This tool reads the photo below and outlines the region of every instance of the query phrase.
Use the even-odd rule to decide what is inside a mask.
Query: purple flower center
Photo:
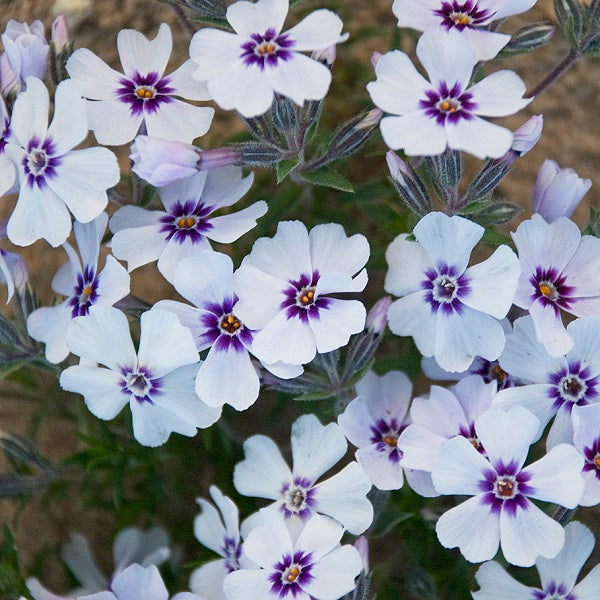
[[[302,477],[295,477],[292,483],[284,484],[280,492],[283,502],[281,509],[286,519],[295,515],[303,519],[309,518],[312,513],[311,507],[314,505],[314,490],[312,484],[309,480]]]
[[[375,424],[370,426],[371,434],[370,440],[376,447],[377,451],[383,453],[387,453],[389,462],[398,463],[403,456],[403,452],[397,447],[397,443],[399,435],[408,425],[399,422],[395,417],[388,421],[382,418],[377,420]]]
[[[419,105],[429,117],[434,118],[439,125],[443,125],[447,122],[455,124],[462,119],[469,120],[472,118],[472,111],[477,108],[477,104],[473,102],[471,93],[462,91],[458,83],[455,83],[450,89],[445,82],[440,82],[438,89],[431,89],[425,92],[426,98],[419,101]]]
[[[153,405],[152,396],[160,394],[161,383],[160,379],[153,379],[150,371],[143,367],[139,367],[136,369],[122,369],[123,380],[119,383],[123,393],[133,396],[139,403],[147,402]]]
[[[169,94],[172,94],[176,92],[175,88],[170,87],[170,77],[161,78],[157,72],[151,72],[144,76],[140,74],[136,71],[131,79],[127,78],[123,78],[119,80],[120,86],[115,92],[120,101],[129,104],[131,116],[138,116],[144,113],[152,113],[157,112],[161,104],[171,103],[172,99]]]
[[[314,320],[319,318],[319,310],[327,309],[330,303],[329,298],[319,297],[316,293],[316,286],[320,277],[319,272],[315,270],[312,275],[303,275],[297,280],[290,280],[288,289],[282,291],[285,297],[280,307],[286,310],[287,319],[298,318],[307,323],[309,317]]]
[[[93,267],[86,266],[83,273],[77,273],[77,282],[73,290],[73,294],[68,301],[68,305],[72,308],[71,314],[72,318],[79,316],[84,316],[88,314],[90,308],[96,301],[98,297],[97,292],[99,277],[96,277]]]
[[[32,137],[28,144],[26,153],[22,161],[22,165],[24,170],[29,187],[34,187],[34,185],[41,189],[46,185],[46,179],[50,179],[56,176],[56,167],[61,164],[60,158],[54,155],[55,148],[51,137],[47,137],[41,144],[37,137]]]
[[[545,306],[553,306],[557,316],[559,313],[559,307],[569,311],[575,287],[566,285],[566,276],[558,273],[556,269],[552,267],[546,268],[539,266],[535,269],[535,274],[531,276],[529,280],[534,289],[531,298],[532,302],[539,300]]]
[[[237,570],[240,568],[239,561],[241,554],[241,546],[236,540],[226,537],[224,540],[224,544],[222,548],[222,552],[225,559],[225,567],[229,573]]]
[[[478,437],[476,432],[474,423],[472,422],[468,427],[464,425],[460,425],[459,430],[459,434],[467,439],[479,453],[485,456],[486,452],[481,442]]]
[[[576,596],[571,593],[563,583],[555,583],[554,581],[550,581],[545,590],[537,590],[533,591],[533,600],[576,600]]]
[[[200,318],[201,324],[205,328],[200,337],[201,344],[214,346],[219,351],[232,351],[241,352],[252,343],[253,331],[246,328],[242,322],[235,316],[233,309],[238,300],[237,296],[225,298],[222,303],[207,303],[202,307],[203,311]]]
[[[527,509],[526,495],[533,493],[533,488],[527,484],[532,475],[523,471],[518,471],[516,463],[512,462],[505,466],[501,461],[494,468],[484,472],[484,478],[480,483],[480,489],[484,492],[482,502],[490,507],[491,512],[507,511],[510,516],[514,516],[518,508]]]
[[[590,447],[583,447],[583,453],[585,458],[585,462],[583,468],[583,472],[590,471],[595,472],[596,477],[600,482],[600,435],[594,441]]]
[[[428,270],[425,274],[427,278],[421,282],[421,287],[428,291],[425,296],[426,300],[432,308],[432,312],[436,312],[440,309],[448,314],[462,311],[462,305],[461,298],[466,296],[470,290],[468,277],[465,274],[458,276],[455,267],[443,264],[439,266],[437,271],[433,269]]]
[[[473,374],[480,375],[483,379],[485,383],[497,382],[497,389],[500,390],[514,386],[514,382],[508,373],[502,369],[497,360],[495,361],[489,361],[480,357],[476,357],[473,363],[469,369],[469,372]]]
[[[10,125],[10,121],[8,117],[5,117],[3,127],[2,133],[0,135],[0,155],[4,152],[5,145],[7,144],[7,141],[10,136],[11,132]]]
[[[241,58],[243,58],[246,65],[256,65],[261,69],[265,69],[265,64],[269,66],[276,66],[279,59],[286,61],[293,55],[290,49],[295,43],[289,39],[288,34],[280,34],[279,36],[273,28],[268,28],[263,35],[256,33],[252,34],[250,40],[242,44],[241,49],[242,49]]]
[[[198,243],[205,237],[205,233],[214,227],[207,218],[213,211],[215,207],[206,205],[201,202],[193,200],[187,200],[183,202],[178,201],[174,203],[169,212],[160,218],[161,226],[159,231],[167,234],[165,239],[168,241],[172,238],[179,243],[184,243],[187,239],[194,243]]]
[[[553,400],[553,409],[557,411],[562,408],[570,412],[575,404],[580,405],[587,405],[591,401],[596,401],[598,394],[596,387],[599,382],[599,376],[593,376],[588,366],[582,368],[581,363],[577,361],[568,363],[567,367],[549,375],[548,379],[552,386],[549,391],[549,395]]]
[[[489,23],[492,19],[495,13],[487,9],[480,9],[476,1],[468,0],[462,4],[456,0],[452,0],[451,2],[447,1],[442,2],[441,8],[432,11],[442,18],[441,24],[448,30],[455,28],[461,31],[467,28],[474,28]]]
[[[282,559],[273,566],[274,571],[269,575],[269,579],[272,585],[270,591],[279,598],[284,598],[291,594],[293,598],[303,593],[302,587],[310,582],[315,577],[311,575],[312,563],[312,557],[310,553],[305,553],[301,551],[297,551],[293,555],[285,554]]]

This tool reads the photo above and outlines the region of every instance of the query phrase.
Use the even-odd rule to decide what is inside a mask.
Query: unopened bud
[[[373,67],[376,68],[380,58],[381,58],[381,53],[380,53],[376,51],[371,55],[371,62]]]
[[[394,151],[391,150],[386,153],[386,159],[392,180],[393,184],[401,199],[407,207],[420,216],[424,216],[431,211],[431,203],[426,188],[418,175],[410,165],[404,162]]]
[[[324,64],[329,67],[334,63],[336,56],[336,45],[333,45],[326,48],[313,51],[311,55],[311,58]]]
[[[354,545],[360,556],[363,564],[363,568],[364,572],[369,573],[369,546],[367,538],[363,535],[355,539]]]
[[[59,14],[54,20],[51,27],[51,41],[54,47],[54,52],[59,53],[69,45],[69,33],[66,18],[64,14]]]
[[[5,98],[12,94],[16,94],[20,89],[20,82],[17,78],[11,67],[5,52],[0,53],[0,91]]]
[[[381,120],[383,116],[383,111],[377,108],[376,108],[369,111],[355,127],[356,130],[361,130],[365,129],[372,128],[378,125]]]
[[[541,215],[547,222],[551,222],[562,216],[570,217],[592,185],[591,180],[580,178],[574,170],[570,168],[561,169],[555,161],[547,160],[541,165],[533,192],[532,205],[533,211]]]
[[[402,160],[394,151],[390,150],[386,154],[386,160],[390,174],[393,180],[397,182],[404,182],[404,177],[407,173],[407,166],[404,160]]]
[[[392,303],[392,297],[386,296],[376,302],[367,315],[366,320],[366,329],[378,335],[384,332],[387,322],[387,316],[389,308]]]
[[[537,143],[541,136],[543,125],[543,115],[534,115],[527,120],[524,124],[514,131],[513,138],[513,143],[510,150],[514,151],[519,156],[523,156],[533,148]]]
[[[49,46],[45,38],[44,27],[40,20],[34,21],[30,26],[26,23],[21,23],[12,19],[7,22],[5,31],[2,35],[2,42],[11,68],[16,76],[23,83],[27,77],[32,75],[42,80],[46,72]]]
[[[198,170],[201,171],[209,170],[235,164],[239,161],[240,156],[236,149],[232,147],[221,147],[223,148],[211,149],[213,150],[200,151],[197,166]]]

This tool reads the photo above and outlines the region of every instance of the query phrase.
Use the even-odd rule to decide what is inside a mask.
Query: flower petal
[[[152,41],[140,32],[130,29],[122,29],[117,36],[117,45],[119,56],[124,72],[128,77],[132,77],[135,73],[145,76],[152,72],[162,76],[164,72],[172,50],[172,37],[170,27],[165,23],[161,23],[156,36]]]

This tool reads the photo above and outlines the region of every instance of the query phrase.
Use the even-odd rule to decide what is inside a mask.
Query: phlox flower
[[[4,100],[0,94],[0,195],[4,195],[16,191],[18,182],[17,175],[17,171],[15,165],[5,152],[5,148],[11,136],[10,117]]]
[[[281,32],[289,7],[289,0],[258,0],[258,2],[238,1],[228,7],[226,17],[235,34],[210,28],[204,28],[195,33],[190,44],[190,55],[197,68],[193,75],[198,81],[205,81],[210,94],[218,105],[227,110],[236,109],[245,117],[257,116],[267,111],[272,104],[275,92],[288,97],[300,106],[306,100],[320,100],[326,95],[331,81],[331,72],[325,65],[302,54],[302,51],[325,49],[343,40],[340,35],[343,25],[339,17],[333,12],[323,9],[312,12],[289,30]]]
[[[469,87],[474,67],[478,60],[475,47],[455,30],[446,31],[437,28],[425,31],[418,42],[416,52],[429,77],[429,82],[419,73],[405,53],[394,50],[380,57],[375,68],[377,80],[368,84],[367,88],[375,105],[391,115],[383,118],[380,124],[381,132],[385,142],[392,150],[402,149],[408,155],[438,155],[448,148],[465,151],[478,157],[500,158],[510,149],[514,137],[510,130],[483,120],[481,116],[498,117],[513,114],[528,104],[531,99],[523,99],[525,84],[514,72],[507,70],[498,71]]]
[[[36,20],[30,25],[10,19],[7,23],[5,30],[1,37],[8,62],[15,78],[18,82],[17,87],[18,90],[30,75],[43,80],[46,71],[49,47],[45,37],[44,26],[40,20]]]
[[[513,334],[507,337],[506,347],[500,358],[501,366],[523,378],[527,377],[532,384],[510,388],[499,392],[494,404],[503,410],[517,404],[523,406],[535,414],[540,421],[539,437],[550,420],[555,417],[547,437],[546,446],[550,448],[559,443],[573,443],[572,408],[600,402],[600,319],[581,318],[570,323],[566,331],[574,342],[573,348],[563,356],[551,356],[536,339],[534,322],[530,316],[516,319]]]
[[[450,217],[435,211],[423,217],[415,227],[413,232],[417,241],[409,241],[406,234],[399,235],[386,250],[386,257],[389,267],[385,281],[385,291],[401,297],[393,303],[388,312],[389,327],[397,335],[411,335],[422,355],[434,357],[443,370],[460,372],[466,370],[477,356],[490,361],[497,359],[504,347],[505,337],[502,325],[497,321],[506,315],[511,305],[519,273],[519,264],[516,256],[508,246],[502,245],[484,262],[467,268],[471,252],[484,233],[483,227],[459,216]]]
[[[7,287],[7,305],[13,296],[15,291],[23,292],[28,281],[28,270],[25,261],[17,254],[1,249],[0,250],[0,283],[6,283]],[[0,240],[6,239],[6,222],[0,222]]]
[[[63,389],[83,395],[86,405],[93,414],[103,420],[113,419],[128,402],[131,410],[134,436],[142,445],[155,447],[165,443],[172,432],[194,437],[197,427],[206,428],[218,419],[221,411],[202,402],[194,392],[194,381],[198,368],[198,354],[190,331],[180,324],[176,316],[165,311],[152,310],[142,314],[139,349],[137,353],[132,342],[126,316],[115,308],[98,305],[91,307],[87,316],[77,317],[71,321],[67,335],[67,343],[72,353],[105,366],[107,368],[81,364],[67,368],[60,376],[60,384]]]
[[[267,202],[259,201],[236,213],[212,216],[214,211],[233,205],[247,192],[253,182],[253,174],[243,178],[239,167],[226,167],[207,172],[201,172],[158,189],[165,211],[150,211],[134,205],[127,205],[116,211],[110,222],[110,228],[114,235],[111,242],[112,253],[119,259],[127,261],[129,272],[152,261],[158,260],[158,269],[167,280],[172,283],[176,267],[183,258],[200,255],[204,250],[211,250],[210,240],[222,243],[231,243],[256,225],[256,220],[267,212]]]
[[[536,0],[394,0],[392,8],[394,14],[398,19],[398,26],[402,28],[407,27],[422,31],[432,28],[440,27],[444,29],[457,31],[474,45],[477,51],[477,60],[489,60],[495,57],[498,53],[511,39],[511,35],[492,31],[488,27],[491,23],[528,10],[533,6]]]
[[[557,445],[538,461],[524,467],[529,447],[535,438],[539,428],[539,420],[527,409],[516,405],[507,412],[491,407],[475,421],[475,433],[486,453],[485,458],[465,437],[457,436],[441,446],[437,464],[432,473],[433,484],[439,493],[473,497],[446,512],[437,520],[436,531],[440,543],[447,548],[458,547],[465,558],[472,563],[492,559],[500,544],[505,560],[519,566],[531,566],[539,555],[548,558],[556,556],[564,544],[565,534],[561,525],[536,506],[529,498],[555,503],[568,508],[576,508],[584,490],[584,482],[580,474],[584,460],[573,446],[566,444]]]
[[[366,496],[371,487],[371,483],[357,462],[352,462],[330,478],[319,483],[315,482],[346,454],[347,443],[341,428],[333,422],[324,427],[314,415],[308,413],[296,420],[292,426],[291,443],[293,462],[293,470],[289,468],[272,438],[257,434],[247,439],[244,444],[245,459],[236,465],[234,472],[234,484],[237,491],[244,495],[276,500],[271,509],[282,514],[295,531],[317,513],[332,517],[355,535],[362,533],[371,523],[373,516],[373,508]]]
[[[596,403],[588,406],[574,406],[572,411],[573,431],[573,444],[585,458],[582,474],[585,482],[585,492],[580,502],[580,506],[593,506],[600,503],[600,404]]]
[[[48,361],[58,364],[70,354],[66,339],[68,324],[72,318],[88,314],[90,307],[96,304],[110,306],[127,295],[130,289],[130,279],[125,269],[111,256],[107,256],[103,271],[98,271],[98,261],[101,241],[105,231],[108,220],[107,214],[103,212],[95,219],[89,223],[83,224],[75,222],[73,227],[81,259],[72,246],[65,242],[63,246],[70,260],[61,267],[52,280],[52,289],[59,294],[67,297],[60,305],[40,308],[32,312],[27,319],[28,333],[32,338],[45,344],[45,354]]]
[[[380,377],[370,370],[356,385],[357,397],[349,403],[344,412],[339,415],[338,422],[348,440],[359,449],[355,453],[356,459],[376,488],[385,490],[398,489],[404,484],[403,470],[400,464],[402,453],[397,446],[398,437],[410,422],[407,416],[412,390],[412,384],[406,375],[398,371],[391,371]]]
[[[578,317],[600,317],[600,239],[589,235],[582,236],[577,225],[565,217],[561,217],[548,224],[541,215],[534,214],[531,219],[522,222],[512,236],[519,255],[521,274],[513,302],[518,306],[529,311],[534,323],[537,340],[542,343],[550,355],[557,357],[565,354],[573,348],[574,341],[566,330],[561,317],[561,309]]]
[[[309,519],[296,539],[291,537],[281,514],[262,511],[263,523],[252,530],[244,543],[244,552],[260,569],[241,569],[233,572],[226,577],[224,583],[225,596],[229,600],[280,600],[284,598],[299,600],[337,600],[354,589],[356,577],[362,569],[362,561],[358,551],[351,545],[339,545],[344,529],[340,524],[319,515],[314,515]]]
[[[207,132],[215,110],[208,107],[197,107],[181,101],[178,97],[194,100],[210,100],[210,95],[203,84],[192,79],[193,63],[189,60],[169,75],[163,75],[172,50],[172,37],[170,27],[164,23],[159,28],[157,36],[151,42],[142,33],[128,29],[121,30],[117,37],[117,47],[124,75],[115,70],[86,48],[76,50],[68,60],[66,68],[71,78],[79,83],[86,107],[90,127],[99,143],[109,145],[120,145],[133,140],[143,122],[148,135],[168,140],[189,142]]]
[[[252,351],[263,362],[270,365],[279,361],[287,364],[298,365],[309,363],[319,353],[329,352],[347,344],[351,335],[363,331],[367,311],[359,300],[346,300],[328,297],[333,294],[363,291],[367,281],[367,273],[363,268],[369,256],[369,246],[365,236],[357,234],[347,238],[341,225],[331,223],[316,226],[309,233],[303,223],[296,220],[278,223],[277,233],[272,239],[259,238],[234,275],[236,292],[239,298],[235,315],[250,329],[259,330],[252,344]]]
[[[524,585],[515,580],[495,561],[487,562],[480,567],[475,576],[481,590],[472,593],[473,600],[545,600],[597,600],[600,588],[600,564],[593,568],[586,577],[576,584],[578,574],[593,550],[595,542],[592,532],[585,526],[576,521],[565,525],[565,541],[562,550],[552,559],[540,557],[534,562],[540,578],[540,587],[533,588]]]
[[[486,383],[480,376],[472,375],[462,379],[456,384],[447,389],[432,385],[428,397],[419,397],[414,399],[410,411],[410,423],[400,434],[397,445],[402,458],[400,462],[401,466],[423,474],[427,480],[419,487],[412,486],[421,496],[432,497],[438,495],[431,481],[431,473],[437,464],[440,448],[447,441],[457,436],[465,437],[481,454],[486,453],[475,431],[475,421],[484,412],[491,407],[492,401],[496,394],[496,382]]]
[[[19,198],[8,222],[7,231],[9,239],[17,245],[26,246],[43,237],[53,246],[58,246],[66,240],[71,229],[70,211],[78,222],[85,223],[92,221],[103,211],[107,203],[106,190],[116,184],[120,177],[116,156],[106,148],[96,147],[77,150],[71,150],[86,138],[88,130],[84,104],[77,84],[70,80],[63,81],[56,87],[54,115],[52,122],[48,128],[49,95],[46,87],[39,79],[28,77],[26,91],[20,93],[15,102],[10,123],[11,135],[3,150],[17,167],[20,183]]]
[[[209,491],[216,508],[210,503],[202,498],[196,499],[201,508],[201,513],[194,518],[194,535],[201,544],[219,554],[222,558],[207,562],[192,572],[189,584],[191,590],[202,597],[214,600],[225,600],[223,589],[223,581],[228,574],[241,568],[249,569],[257,567],[242,553],[242,545],[239,528],[239,511],[234,502],[228,497],[223,495],[217,487],[211,486]]]
[[[252,342],[255,332],[247,328],[236,315],[237,298],[234,291],[233,264],[229,257],[218,252],[206,251],[194,257],[183,259],[176,269],[173,281],[176,291],[196,306],[191,306],[177,301],[165,300],[158,302],[152,309],[166,310],[175,313],[183,325],[189,328],[193,335],[198,351],[210,349],[197,374],[195,385],[196,392],[209,406],[220,407],[226,403],[239,410],[245,410],[257,400],[260,387],[259,376],[250,358]],[[273,369],[281,376],[288,378],[298,376],[302,371],[301,367],[288,367],[288,374],[284,365],[274,365]]]

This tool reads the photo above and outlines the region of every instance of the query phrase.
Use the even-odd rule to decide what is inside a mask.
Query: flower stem
[[[538,96],[549,87],[579,59],[581,55],[578,50],[572,49],[569,53],[533,90],[525,95],[525,98],[532,98]]]

